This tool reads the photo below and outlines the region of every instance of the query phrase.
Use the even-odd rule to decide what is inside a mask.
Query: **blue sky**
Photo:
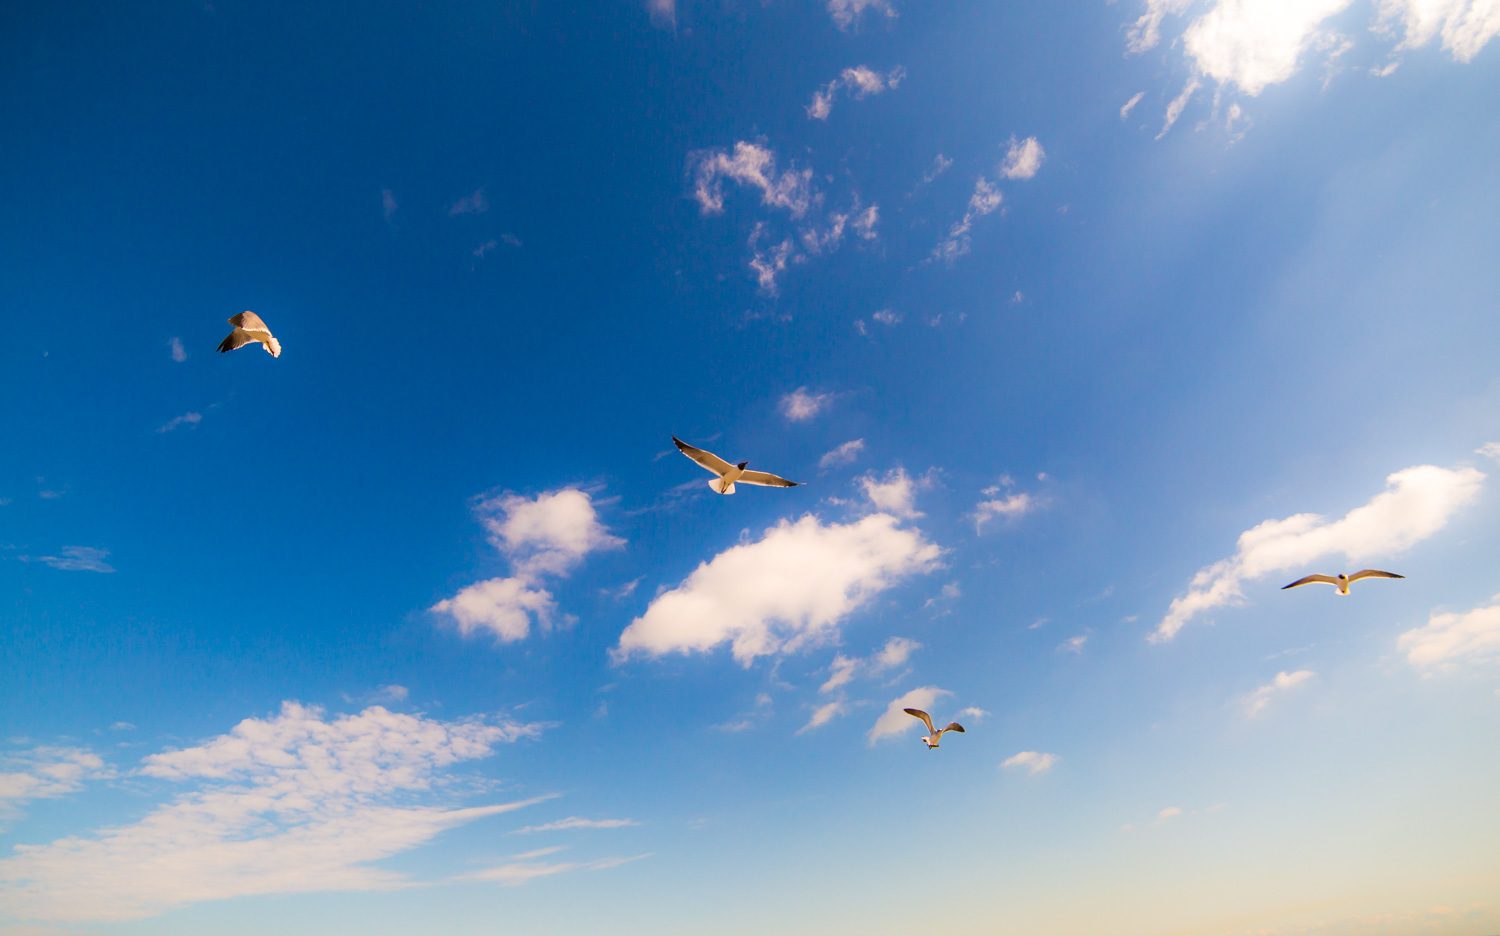
[[[1139,0],[1071,5],[881,0],[453,4],[402,11],[220,1],[153,8],[0,11],[0,428],[0,933],[514,932],[519,933],[1476,933],[1500,929],[1500,752],[1500,496],[1500,295],[1496,13],[1482,0]],[[715,496],[671,435],[807,484]],[[261,314],[286,351],[213,353],[241,309]],[[1294,577],[1388,567],[1406,580],[1280,592]],[[926,753],[906,703],[969,728]]]

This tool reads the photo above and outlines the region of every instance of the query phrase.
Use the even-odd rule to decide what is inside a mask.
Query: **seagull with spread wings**
[[[1325,583],[1336,586],[1338,595],[1345,596],[1349,595],[1349,587],[1353,582],[1368,578],[1403,579],[1404,575],[1373,569],[1365,569],[1350,575],[1339,573],[1336,577],[1322,574],[1313,574],[1306,576],[1283,587],[1284,590],[1312,583]]]
[[[674,436],[673,441],[683,454],[716,476],[707,483],[715,492],[724,495],[734,495],[736,482],[754,485],[774,487],[793,487],[801,484],[767,472],[746,470],[747,462],[732,464],[712,453],[688,444]]]
[[[280,357],[281,346],[264,322],[256,313],[247,310],[229,318],[227,322],[233,326],[233,331],[222,341],[217,350],[222,353],[238,349],[248,344],[259,342],[272,357]]]
[[[941,734],[948,731],[955,731],[961,733],[965,733],[963,726],[956,722],[951,722],[945,727],[941,729],[936,729],[929,714],[922,710],[914,708],[903,708],[904,712],[921,720],[928,730],[929,734],[921,739],[927,746],[929,750],[938,748]]]

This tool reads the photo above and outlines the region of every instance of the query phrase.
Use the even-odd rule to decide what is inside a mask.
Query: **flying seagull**
[[[704,468],[717,476],[707,483],[717,493],[724,495],[734,495],[736,482],[762,486],[779,487],[793,487],[801,484],[767,472],[746,470],[747,462],[732,464],[712,453],[692,446],[673,436],[673,441],[683,454]]]
[[[905,713],[922,720],[930,735],[920,738],[930,750],[938,748],[941,734],[948,731],[955,731],[961,733],[965,733],[963,726],[956,722],[952,722],[940,730],[935,728],[930,716],[927,712],[914,708],[904,708]]]
[[[1336,576],[1317,574],[1308,575],[1283,587],[1284,590],[1312,583],[1326,583],[1335,586],[1339,595],[1348,596],[1349,588],[1353,582],[1368,578],[1378,578],[1403,579],[1403,575],[1372,569],[1366,569],[1350,575],[1340,573]]]
[[[222,353],[234,350],[255,342],[261,343],[266,351],[274,357],[279,357],[281,350],[281,344],[272,334],[262,319],[254,312],[248,310],[228,318],[228,323],[234,327],[232,332],[222,341],[217,350]]]

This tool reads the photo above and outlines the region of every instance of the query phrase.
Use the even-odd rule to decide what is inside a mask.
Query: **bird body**
[[[717,476],[708,481],[709,488],[722,495],[731,495],[735,493],[736,482],[759,486],[782,487],[794,487],[800,484],[767,472],[747,470],[748,461],[733,464],[708,451],[692,446],[673,436],[673,442],[684,455]]]
[[[280,356],[281,346],[264,322],[256,313],[247,310],[228,319],[228,323],[233,326],[233,330],[220,344],[217,350],[221,353],[235,350],[248,344],[257,342],[261,344],[266,352],[275,358]]]
[[[1368,578],[1379,578],[1402,579],[1404,575],[1373,569],[1365,569],[1350,575],[1342,573],[1332,576],[1321,574],[1314,574],[1306,576],[1283,587],[1285,590],[1312,583],[1325,583],[1335,586],[1337,596],[1348,596],[1350,586],[1353,582]]]
[[[904,708],[904,712],[921,720],[930,734],[921,738],[929,750],[938,749],[941,736],[944,732],[951,731],[965,733],[963,726],[956,722],[951,722],[942,729],[936,729],[929,714],[922,710],[914,708]]]

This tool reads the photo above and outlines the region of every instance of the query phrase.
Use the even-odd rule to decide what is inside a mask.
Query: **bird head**
[[[744,470],[748,464],[748,461],[743,461],[737,465],[737,469]]]

